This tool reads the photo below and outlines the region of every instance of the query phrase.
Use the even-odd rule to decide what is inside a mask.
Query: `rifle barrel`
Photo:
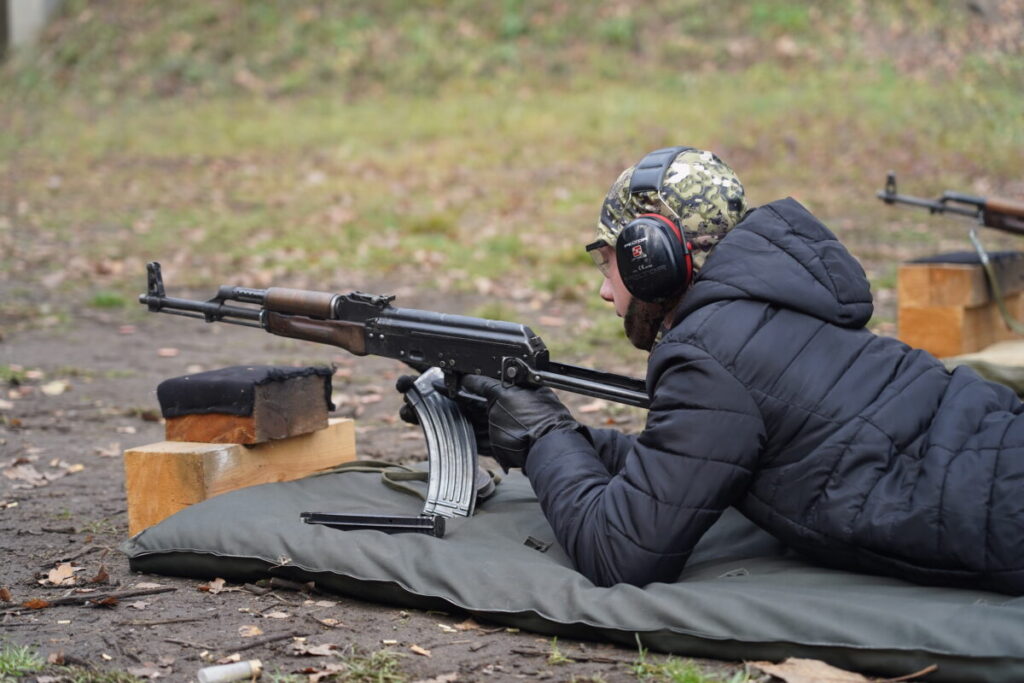
[[[262,314],[259,309],[231,306],[215,301],[207,302],[144,294],[139,296],[139,302],[148,306],[151,311],[157,312],[174,313],[184,311],[201,314],[208,322],[219,321],[232,323],[241,320],[261,322]]]

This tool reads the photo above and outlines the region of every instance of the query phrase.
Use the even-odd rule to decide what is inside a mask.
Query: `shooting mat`
[[[451,520],[443,540],[420,534],[387,535],[376,531],[340,531],[299,521],[303,511],[417,514],[423,505],[415,497],[383,487],[379,474],[350,472],[251,487],[221,495],[185,509],[122,544],[134,571],[241,582],[274,576],[315,583],[323,589],[368,600],[422,609],[461,609],[486,620],[550,635],[612,641],[635,650],[637,633],[644,647],[685,656],[740,660],[779,660],[790,656],[821,659],[840,667],[894,677],[937,664],[939,669],[928,681],[1024,681],[1024,599],[978,591],[917,586],[892,579],[820,568],[798,559],[731,509],[704,537],[677,583],[598,588],[572,569],[543,517],[527,479],[514,471],[470,519]],[[545,552],[526,539],[552,544]]]

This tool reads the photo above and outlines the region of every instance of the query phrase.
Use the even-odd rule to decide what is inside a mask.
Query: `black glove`
[[[488,432],[492,457],[507,471],[512,467],[523,467],[530,449],[536,441],[546,434],[556,429],[575,429],[579,426],[570,413],[551,390],[545,387],[537,389],[514,386],[504,386],[500,380],[477,375],[468,375],[462,379],[462,386],[471,393],[483,396],[487,401]],[[462,398],[457,398],[461,405],[466,401]]]

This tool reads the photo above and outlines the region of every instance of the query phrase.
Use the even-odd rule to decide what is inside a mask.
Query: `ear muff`
[[[618,235],[615,248],[619,272],[628,291],[639,300],[650,302],[660,301],[684,292],[692,280],[692,266],[691,247],[678,223],[660,214],[649,213],[637,216]],[[693,151],[692,147],[679,146],[660,149],[649,153],[634,167],[629,188],[630,195],[653,192],[661,198],[665,174],[677,156],[686,151]]]
[[[637,299],[647,302],[656,302],[682,293],[688,286],[692,277],[692,256],[684,234],[674,222],[658,214],[642,214],[626,225],[617,237],[615,248],[618,271],[625,287]]]

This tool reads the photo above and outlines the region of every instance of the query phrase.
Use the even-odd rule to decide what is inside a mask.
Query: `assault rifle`
[[[394,297],[357,292],[335,293],[274,287],[263,289],[221,285],[214,297],[206,301],[167,297],[159,263],[147,264],[148,288],[138,299],[151,311],[260,328],[272,334],[336,346],[358,356],[374,355],[402,361],[423,374],[404,389],[405,400],[417,417],[427,441],[428,487],[424,509],[420,517],[333,515],[329,513],[303,513],[303,520],[343,529],[370,528],[386,531],[418,531],[439,536],[444,533],[444,518],[472,515],[477,491],[477,452],[473,428],[451,396],[473,397],[460,389],[460,378],[468,374],[487,375],[512,385],[555,388],[633,406],[648,407],[649,400],[643,380],[552,361],[542,339],[523,324],[391,306]]]
[[[951,213],[975,218],[980,225],[1024,236],[1024,202],[1007,199],[979,197],[948,190],[936,199],[928,199],[898,194],[895,173],[888,172],[885,188],[877,193],[877,197],[888,204],[900,203],[926,208],[933,214]]]
[[[985,198],[948,190],[935,200],[898,194],[895,173],[890,171],[887,175],[885,188],[877,193],[877,197],[888,204],[898,203],[927,208],[931,214],[950,213],[974,218],[978,224],[1014,234],[1024,236],[1024,202],[1000,198]],[[976,229],[972,227],[968,236],[977,254],[1001,316],[1008,328],[1018,334],[1024,335],[1024,326],[1011,315],[1007,309],[997,275],[987,252],[982,245]]]

